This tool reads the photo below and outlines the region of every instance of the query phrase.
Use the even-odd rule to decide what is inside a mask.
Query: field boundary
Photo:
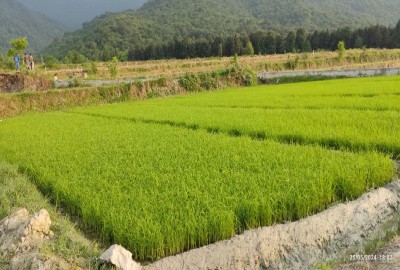
[[[143,267],[143,270],[192,269],[308,269],[316,267],[324,262],[346,258],[350,258],[350,255],[373,255],[365,254],[364,247],[371,240],[384,237],[388,234],[397,232],[399,224],[400,196],[400,180],[397,179],[384,187],[377,189],[365,194],[357,200],[343,204],[336,205],[320,213],[299,221],[286,224],[281,224],[247,231],[228,240],[222,241],[178,255],[165,258],[148,266]]]

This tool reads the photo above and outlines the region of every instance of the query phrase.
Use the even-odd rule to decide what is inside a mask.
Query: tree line
[[[347,48],[400,48],[400,20],[395,27],[389,27],[377,25],[355,30],[348,28],[341,28],[334,31],[325,30],[308,33],[301,28],[296,31],[292,31],[284,35],[270,31],[259,31],[245,35],[235,34],[231,36],[223,37],[222,36],[211,39],[194,39],[188,38],[176,40],[163,44],[150,44],[144,47],[137,46],[130,48],[126,56],[127,60],[145,60],[154,59],[175,58],[216,57],[239,55],[264,54],[279,54],[293,52],[309,52],[315,50],[336,50],[339,41],[344,41]]]
[[[90,53],[84,56],[75,51],[71,51],[64,57],[63,62],[70,63],[77,63],[85,61],[86,59],[95,60],[108,61],[115,57],[122,61],[135,60],[168,59],[174,58],[179,59],[203,57],[220,57],[237,55],[268,54],[277,54],[301,52],[309,52],[315,50],[336,50],[339,41],[344,41],[346,48],[400,48],[400,19],[395,27],[390,27],[379,25],[371,26],[354,30],[347,28],[342,28],[331,31],[327,30],[310,32],[310,34],[301,28],[296,31],[291,31],[286,34],[282,34],[271,31],[259,31],[248,34],[236,34],[225,36],[221,35],[213,38],[190,38],[176,39],[171,41],[156,43],[150,43],[145,46],[136,45],[131,47],[125,51],[121,51],[116,48],[106,46],[103,50]]]

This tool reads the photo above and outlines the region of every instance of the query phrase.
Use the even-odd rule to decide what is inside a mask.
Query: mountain
[[[9,41],[14,38],[23,37],[27,37],[29,42],[28,51],[36,53],[41,51],[51,43],[55,37],[60,37],[65,32],[66,28],[61,24],[38,13],[32,12],[15,0],[0,0],[0,52],[5,52],[9,47]]]
[[[69,1],[62,0],[18,0],[27,7],[32,10],[43,14],[62,23],[71,29],[77,29],[81,27],[83,22],[91,21],[96,15],[99,15],[105,12],[114,12],[132,9],[136,9],[142,6],[145,0],[67,0]]]
[[[89,23],[84,23],[83,28],[74,32],[65,34],[63,38],[56,41],[44,52],[61,58],[70,50],[76,50],[91,58],[96,58],[100,51],[125,50],[132,46],[144,46],[151,43],[165,42],[169,40],[190,37],[196,38],[213,36],[235,32],[246,32],[259,28],[257,21],[244,6],[241,0],[172,0],[166,1],[154,0],[146,3],[137,11],[130,10],[118,13],[106,13],[97,17]]]
[[[118,51],[126,51],[131,48],[140,47],[176,39],[195,38],[196,39],[230,35],[234,33],[248,33],[263,29],[268,29],[277,32],[285,32],[302,27],[308,31],[326,29],[334,29],[347,26],[353,29],[377,24],[394,25],[400,17],[400,4],[398,0],[273,0],[149,0],[140,9],[114,13],[106,13],[83,25],[82,29],[64,35],[64,37],[54,42],[45,52],[61,58],[70,50],[75,50],[93,59],[98,59],[99,53]]]
[[[400,18],[400,0],[303,0],[244,0],[245,5],[258,20],[263,28],[269,28],[290,29],[294,27],[301,27],[308,30],[334,29],[347,26],[353,29],[376,24],[389,25],[394,25]]]

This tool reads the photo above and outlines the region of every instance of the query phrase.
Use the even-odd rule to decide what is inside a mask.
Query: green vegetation
[[[318,144],[339,149],[364,150],[378,150],[396,156],[400,156],[400,131],[397,127],[400,114],[400,105],[399,77],[381,77],[361,79],[347,79],[273,86],[273,87],[260,86],[240,91],[236,90],[223,91],[211,94],[181,97],[170,100],[159,99],[150,101],[146,103],[135,103],[78,110],[84,113],[132,119],[136,121],[161,123],[170,125],[193,126],[206,130],[217,131],[236,136],[245,135],[260,139],[272,139],[284,142],[292,142],[304,144]]]
[[[223,135],[211,135],[192,126],[190,130],[152,124],[144,124],[123,120],[109,119],[65,113],[50,113],[39,115],[13,118],[2,122],[0,128],[0,153],[8,161],[19,164],[20,168],[28,173],[44,193],[51,195],[57,205],[61,205],[70,213],[81,216],[84,225],[97,231],[105,241],[120,243],[131,249],[137,259],[154,259],[227,238],[246,229],[300,218],[322,210],[333,202],[355,198],[366,190],[383,184],[391,180],[395,169],[392,161],[383,155],[375,153],[356,154],[326,150],[317,146],[289,146],[270,141],[255,141],[248,138],[233,138]]]
[[[143,7],[136,11],[127,11],[116,13],[107,13],[97,17],[89,23],[84,23],[83,28],[74,32],[65,34],[63,38],[57,40],[44,51],[61,59],[71,50],[75,50],[92,60],[110,61],[114,55],[122,60],[124,55],[129,59],[187,58],[217,56],[231,56],[235,54],[251,54],[251,45],[256,53],[277,53],[323,49],[335,50],[338,40],[345,40],[347,46],[360,48],[364,46],[388,48],[387,40],[391,38],[387,26],[393,27],[399,19],[400,8],[396,0],[363,0],[361,5],[359,0],[320,1],[310,0],[294,1],[290,0],[196,0],[155,0],[146,2]],[[316,37],[312,35],[315,30],[321,31]],[[320,44],[316,49],[314,42]],[[370,29],[363,29],[369,25]],[[358,28],[354,33],[350,31]]]
[[[117,57],[113,57],[111,61],[109,62],[108,67],[110,75],[111,78],[115,80],[117,76],[118,72],[118,59]]]
[[[11,94],[0,94],[0,118],[15,116],[30,111],[45,111],[65,109],[78,106],[100,104],[157,97],[181,93],[207,91],[229,87],[254,85],[258,81],[255,75],[251,70],[240,67],[236,59],[234,64],[229,67],[216,72],[195,74],[187,74],[178,78],[178,84],[172,79],[161,77],[151,80],[138,80],[132,83],[127,83],[114,85],[94,87],[83,87],[82,79],[74,78],[68,81],[68,85],[69,89],[61,89],[57,90],[26,92]],[[116,77],[118,73],[117,59],[107,64],[110,75]],[[95,77],[98,71],[96,63],[93,62],[85,66]]]
[[[22,5],[19,1],[9,0],[0,0],[0,25],[3,27],[0,27],[0,54],[6,52],[9,47],[8,41],[19,37],[26,37],[29,41],[29,45],[26,49],[31,53],[38,53],[50,44],[54,38],[60,37],[67,29],[59,23],[40,14],[32,12]]]
[[[10,46],[11,46],[7,52],[7,55],[10,57],[14,56],[16,54],[21,55],[22,51],[25,50],[28,45],[28,41],[26,38],[22,37],[20,38],[12,39],[10,42]]]
[[[345,43],[342,39],[341,41],[339,41],[337,46],[338,52],[338,58],[341,60],[343,57],[345,53]]]
[[[232,56],[235,54],[243,55],[264,54],[282,54],[286,52],[308,52],[322,50],[336,50],[339,42],[343,41],[351,48],[398,48],[400,45],[398,32],[400,28],[400,21],[395,28],[391,27],[376,25],[353,30],[349,28],[341,28],[331,31],[316,31],[308,33],[300,27],[296,32],[292,31],[287,34],[283,33],[275,33],[271,31],[255,31],[239,34],[230,34],[222,33],[217,36],[211,36],[207,38],[201,38],[165,39],[161,41],[143,44],[139,46],[134,46],[129,42],[122,42],[113,45],[112,51],[107,47],[96,47],[87,45],[73,51],[69,51],[68,54],[79,51],[84,54],[90,59],[107,61],[116,56],[123,61],[130,60],[168,59],[175,58],[181,59],[186,58]],[[61,57],[62,50],[55,52]]]
[[[0,121],[0,155],[4,160],[19,166],[20,170],[28,174],[41,191],[69,213],[80,217],[84,227],[98,233],[104,243],[121,243],[132,251],[137,260],[153,260],[230,237],[247,229],[301,218],[322,210],[333,203],[356,198],[368,189],[384,185],[394,177],[397,168],[388,154],[396,155],[400,154],[399,133],[396,129],[399,120],[398,83],[399,77],[384,77],[255,87],[122,104],[16,117]],[[154,82],[152,87],[164,86],[168,83],[163,79]],[[269,139],[298,143],[310,145],[283,144]],[[131,90],[122,88],[121,98]],[[392,109],[380,109],[386,104]],[[326,149],[320,145],[337,148]]]
[[[16,166],[12,166],[4,162],[0,162],[0,220],[11,214],[15,210],[21,208],[25,208],[32,214],[44,208],[49,212],[52,221],[52,225],[51,229],[55,234],[54,238],[45,242],[44,246],[41,248],[40,253],[46,256],[57,256],[62,258],[71,263],[71,269],[79,268],[88,269],[96,269],[96,263],[89,261],[100,252],[97,243],[88,241],[79,231],[69,218],[60,214],[59,209],[57,209],[42,195],[34,184],[25,176],[19,173]],[[11,254],[0,254],[0,269],[9,269],[10,257]]]

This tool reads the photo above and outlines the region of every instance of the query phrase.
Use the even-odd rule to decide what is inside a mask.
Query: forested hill
[[[282,0],[150,0],[138,10],[115,13],[107,13],[97,17],[89,23],[85,23],[82,29],[68,34],[54,43],[44,52],[60,58],[66,55],[68,51],[75,50],[92,59],[107,59],[107,55],[117,55],[116,51],[121,52],[126,52],[135,48],[142,48],[154,44],[164,43],[169,41],[189,38],[194,39],[222,37],[236,33],[242,34],[255,32],[262,29],[272,30],[276,32],[284,32],[302,27],[306,30],[334,29],[348,26],[353,29],[376,24],[393,25],[397,22],[400,16],[400,0],[394,0]]]
[[[240,0],[156,0],[147,2],[141,9],[135,11],[131,10],[119,13],[107,13],[97,17],[89,23],[84,23],[82,29],[65,35],[63,38],[53,43],[45,52],[59,58],[64,56],[70,50],[76,50],[87,56],[97,58],[102,52],[116,49],[125,50],[135,46],[146,46],[150,43],[156,43],[165,42],[172,39],[182,39],[188,37],[196,38],[223,35],[234,32],[242,33],[259,28],[258,22],[249,12]]]
[[[81,27],[83,22],[86,22],[93,19],[97,15],[103,14],[105,11],[114,12],[132,9],[136,9],[141,7],[146,0],[18,0],[28,8],[34,11],[42,13],[49,17],[61,22],[72,30],[75,30]]]
[[[353,29],[376,24],[387,25],[392,25],[396,23],[400,16],[400,0],[247,0],[243,0],[247,8],[259,21],[263,28],[290,29],[302,27],[307,30],[335,29],[347,26]]]
[[[40,14],[36,13],[30,11],[16,0],[0,0],[0,52],[4,52],[8,49],[10,40],[14,38],[23,37],[27,37],[30,44],[28,48],[30,52],[40,52],[50,44],[55,37],[60,37],[65,32],[66,28],[59,23]]]

